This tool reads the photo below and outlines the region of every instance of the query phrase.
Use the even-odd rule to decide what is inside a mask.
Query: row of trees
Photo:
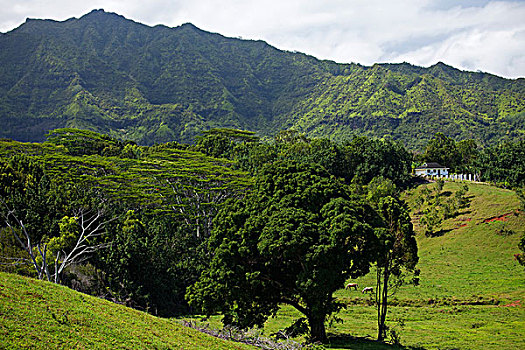
[[[525,141],[505,142],[482,149],[475,140],[469,139],[458,141],[441,133],[437,133],[425,145],[423,152],[413,154],[409,152],[400,144],[388,139],[373,139],[365,137],[354,137],[343,142],[337,142],[326,139],[310,139],[294,131],[281,131],[270,143],[260,143],[253,133],[224,129],[211,129],[198,138],[193,148],[210,156],[234,160],[239,168],[253,173],[266,163],[280,159],[291,159],[318,164],[329,170],[332,175],[345,179],[345,182],[365,184],[378,176],[392,179],[396,185],[404,186],[409,183],[411,168],[424,162],[437,162],[450,168],[452,172],[477,174],[482,181],[492,182],[510,188],[519,188],[525,186]]]
[[[332,175],[343,180],[348,184],[364,185],[370,182],[374,177],[384,177],[392,180],[394,184],[403,186],[408,184],[411,179],[412,154],[400,144],[388,139],[373,139],[365,137],[356,137],[341,143],[326,139],[310,139],[301,134],[290,130],[281,132],[270,142],[261,142],[251,134],[244,132],[240,134],[227,129],[214,129],[203,134],[196,142],[194,149],[211,156],[233,160],[238,168],[255,174],[263,165],[280,160],[292,160],[298,162],[314,164],[324,168]]]

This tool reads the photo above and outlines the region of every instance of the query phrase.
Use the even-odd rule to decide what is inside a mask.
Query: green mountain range
[[[218,127],[230,127],[255,131],[264,136],[272,136],[280,130],[292,128],[311,136],[324,136],[340,139],[356,134],[397,139],[417,150],[438,131],[457,139],[474,138],[482,144],[492,144],[502,140],[524,139],[525,135],[525,79],[510,80],[484,73],[465,72],[440,63],[426,69],[408,64],[377,64],[370,67],[319,60],[306,54],[278,50],[262,41],[242,40],[203,31],[188,23],[172,29],[161,25],[150,27],[102,10],[95,10],[78,19],[74,18],[62,22],[30,19],[16,29],[0,36],[0,136],[22,141],[42,141],[49,129],[64,127],[88,129],[147,145],[174,140],[189,142],[202,130]]]

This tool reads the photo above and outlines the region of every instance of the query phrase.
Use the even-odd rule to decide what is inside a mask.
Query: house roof
[[[435,168],[444,169],[450,169],[446,167],[435,162],[427,162],[429,163],[425,163],[421,166],[416,168],[417,169],[437,169]]]

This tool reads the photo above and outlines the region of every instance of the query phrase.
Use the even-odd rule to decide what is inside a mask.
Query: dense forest
[[[43,141],[48,130],[66,127],[85,129],[108,134],[121,140],[131,140],[141,145],[151,145],[170,141],[191,142],[200,131],[221,127],[251,130],[271,140],[280,130],[294,129],[311,137],[327,137],[341,141],[356,135],[391,138],[402,142],[410,149],[422,150],[436,132],[442,132],[457,141],[474,138],[479,145],[495,145],[501,141],[522,141],[525,130],[525,79],[510,80],[484,73],[464,72],[442,63],[426,68],[404,64],[377,64],[370,67],[319,60],[301,53],[281,51],[263,42],[230,38],[203,31],[190,24],[174,28],[162,26],[149,27],[97,9],[79,19],[73,18],[63,22],[29,19],[18,28],[0,36],[0,119],[3,126],[0,136],[22,141]]]
[[[311,340],[326,341],[325,321],[342,306],[331,295],[349,279],[364,276],[374,265],[386,291],[389,281],[417,283],[417,248],[407,206],[399,195],[401,190],[413,186],[412,167],[422,161],[444,159],[457,171],[467,169],[480,173],[483,179],[519,191],[525,184],[525,143],[504,143],[478,150],[473,140],[457,141],[438,133],[426,144],[425,153],[415,155],[395,141],[362,136],[339,142],[323,138],[310,138],[293,131],[282,132],[270,141],[264,141],[252,132],[230,129],[214,129],[204,132],[191,144],[172,142],[147,146],[80,129],[57,129],[50,132],[44,143],[23,143],[5,139],[0,141],[0,191],[2,222],[0,245],[3,270],[45,279],[161,316],[169,316],[192,313],[223,313],[225,322],[242,328],[260,325],[284,303],[292,306],[304,315],[288,331],[307,328]],[[383,303],[380,298],[379,339],[385,339],[386,296]]]

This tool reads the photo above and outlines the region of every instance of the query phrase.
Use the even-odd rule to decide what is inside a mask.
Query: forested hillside
[[[3,125],[0,136],[23,141],[42,141],[48,130],[60,127],[74,127],[101,132],[147,145],[169,141],[191,141],[199,131],[217,127],[231,127],[255,131],[264,136],[273,136],[280,130],[294,128],[309,135],[343,138],[356,134],[399,139],[412,148],[419,148],[438,131],[458,139],[475,138],[482,144],[494,144],[501,140],[521,140],[525,131],[525,79],[509,80],[483,73],[463,72],[441,63],[429,68],[422,68],[404,64],[378,64],[371,67],[318,60],[304,54],[281,51],[261,41],[240,40],[202,31],[189,23],[172,29],[164,26],[149,27],[126,19],[118,15],[98,10],[81,17],[62,22],[29,19],[17,29],[0,36],[0,121]]]

